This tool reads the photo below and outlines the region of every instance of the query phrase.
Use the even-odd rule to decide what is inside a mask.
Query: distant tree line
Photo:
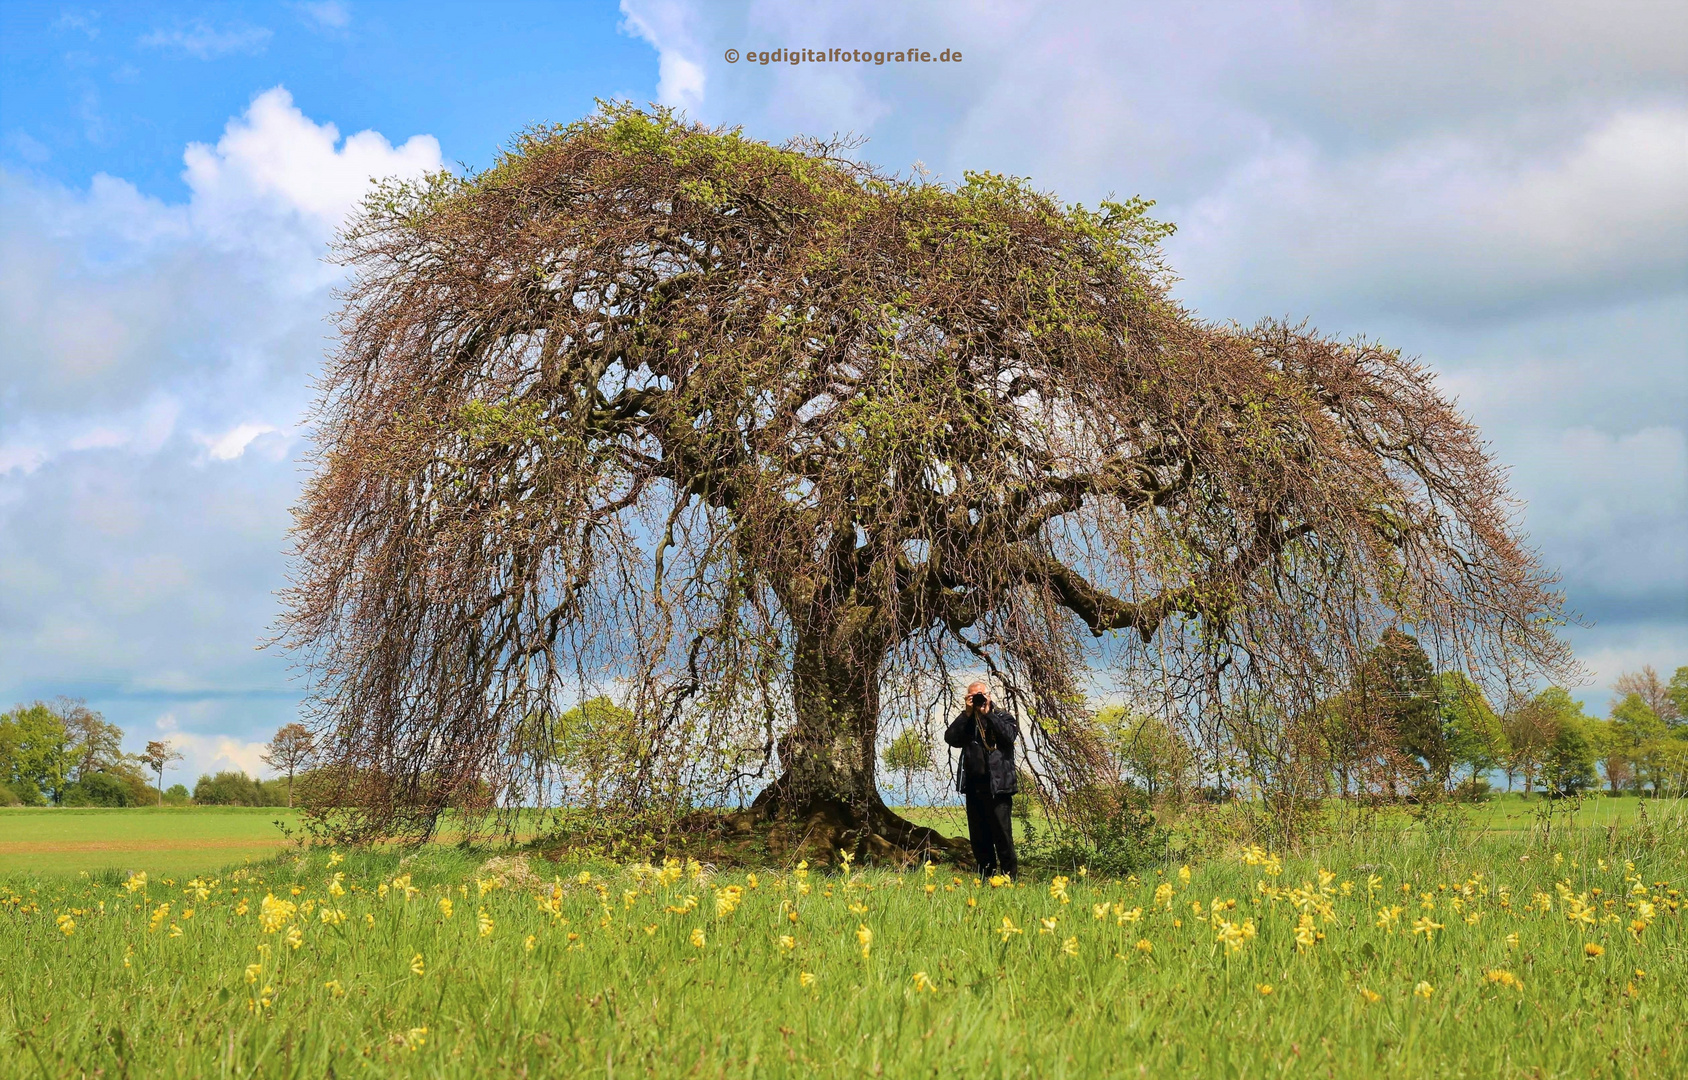
[[[1503,774],[1507,787],[1566,796],[1604,784],[1612,794],[1676,795],[1688,793],[1688,666],[1679,667],[1667,683],[1650,667],[1619,677],[1607,717],[1589,716],[1563,687],[1550,686],[1533,695],[1519,695],[1496,709],[1469,678],[1458,672],[1436,672],[1423,648],[1408,634],[1390,630],[1375,647],[1348,689],[1288,724],[1298,755],[1276,766],[1307,772],[1301,791],[1355,798],[1411,799],[1439,793],[1477,799],[1490,791],[1489,776]],[[1229,776],[1246,774],[1245,762],[1210,755],[1156,715],[1115,706],[1097,712],[1097,729],[1121,780],[1154,798],[1226,797]],[[1246,724],[1229,731],[1233,755],[1249,753]]]
[[[0,715],[0,806],[78,806],[211,805],[278,806],[292,804],[295,784],[306,785],[312,760],[312,744],[302,724],[284,725],[264,749],[263,761],[285,777],[272,780],[256,779],[239,770],[200,776],[191,793],[184,784],[163,785],[163,773],[180,757],[167,740],[151,741],[140,754],[122,751],[123,731],[81,700],[62,696],[54,701],[20,705]]]

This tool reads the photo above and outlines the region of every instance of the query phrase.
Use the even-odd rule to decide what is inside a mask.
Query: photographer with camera
[[[965,708],[945,729],[945,743],[962,751],[957,776],[957,790],[964,794],[970,840],[981,875],[1017,874],[1017,861],[1013,845],[1011,815],[1012,797],[1017,791],[1017,772],[1013,750],[1019,734],[1017,721],[1013,714],[994,705],[987,684],[976,681],[967,688]]]

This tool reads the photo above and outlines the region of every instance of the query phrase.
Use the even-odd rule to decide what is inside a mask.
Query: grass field
[[[188,876],[275,855],[287,841],[275,822],[296,825],[296,813],[284,808],[209,807],[158,808],[11,808],[0,810],[0,876],[20,874],[49,875],[119,869]]]
[[[211,874],[8,874],[0,886],[0,1076],[544,1075],[549,1076],[1258,1076],[1281,1073],[1352,1076],[1688,1076],[1688,944],[1680,921],[1688,819],[1679,803],[1650,803],[1644,825],[1620,799],[1588,803],[1589,820],[1543,837],[1503,806],[1456,837],[1395,828],[1287,858],[1231,847],[1188,868],[1157,867],[1125,880],[1032,878],[1002,889],[950,870],[819,874],[786,867],[715,873],[700,867],[564,866],[437,845],[411,854],[308,851]],[[157,818],[129,834],[158,840]]]

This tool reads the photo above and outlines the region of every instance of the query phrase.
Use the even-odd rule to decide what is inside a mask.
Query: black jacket
[[[966,793],[968,787],[969,757],[983,753],[992,796],[1017,793],[1017,772],[1014,756],[1014,747],[1019,735],[1018,724],[1015,715],[993,704],[990,711],[982,717],[990,745],[981,740],[980,725],[968,712],[962,711],[946,728],[944,739],[947,744],[962,750],[957,776],[957,790]]]

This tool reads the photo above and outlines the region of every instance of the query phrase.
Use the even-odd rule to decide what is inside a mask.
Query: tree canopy
[[[884,810],[873,778],[881,713],[926,715],[960,668],[991,673],[1027,726],[1032,769],[1056,797],[1107,767],[1085,721],[1085,691],[1099,665],[1111,665],[1133,694],[1211,749],[1251,720],[1239,703],[1277,700],[1286,716],[1345,686],[1386,629],[1406,626],[1447,666],[1502,683],[1565,667],[1558,593],[1514,527],[1515,507],[1477,432],[1423,366],[1368,340],[1336,341],[1296,325],[1206,323],[1174,301],[1146,201],[1069,205],[1017,178],[970,172],[958,186],[876,172],[836,144],[797,140],[778,147],[657,112],[610,104],[585,121],[524,132],[487,172],[384,185],[338,242],[353,275],[315,416],[315,473],[297,508],[296,565],[284,636],[311,668],[318,744],[339,763],[340,801],[365,828],[428,830],[455,790],[521,786],[523,721],[610,691],[640,731],[639,753],[603,792],[626,805],[696,800],[751,782],[762,814],[828,812],[846,843],[906,846],[930,839]],[[1250,735],[1262,761],[1291,752],[1269,724]]]

